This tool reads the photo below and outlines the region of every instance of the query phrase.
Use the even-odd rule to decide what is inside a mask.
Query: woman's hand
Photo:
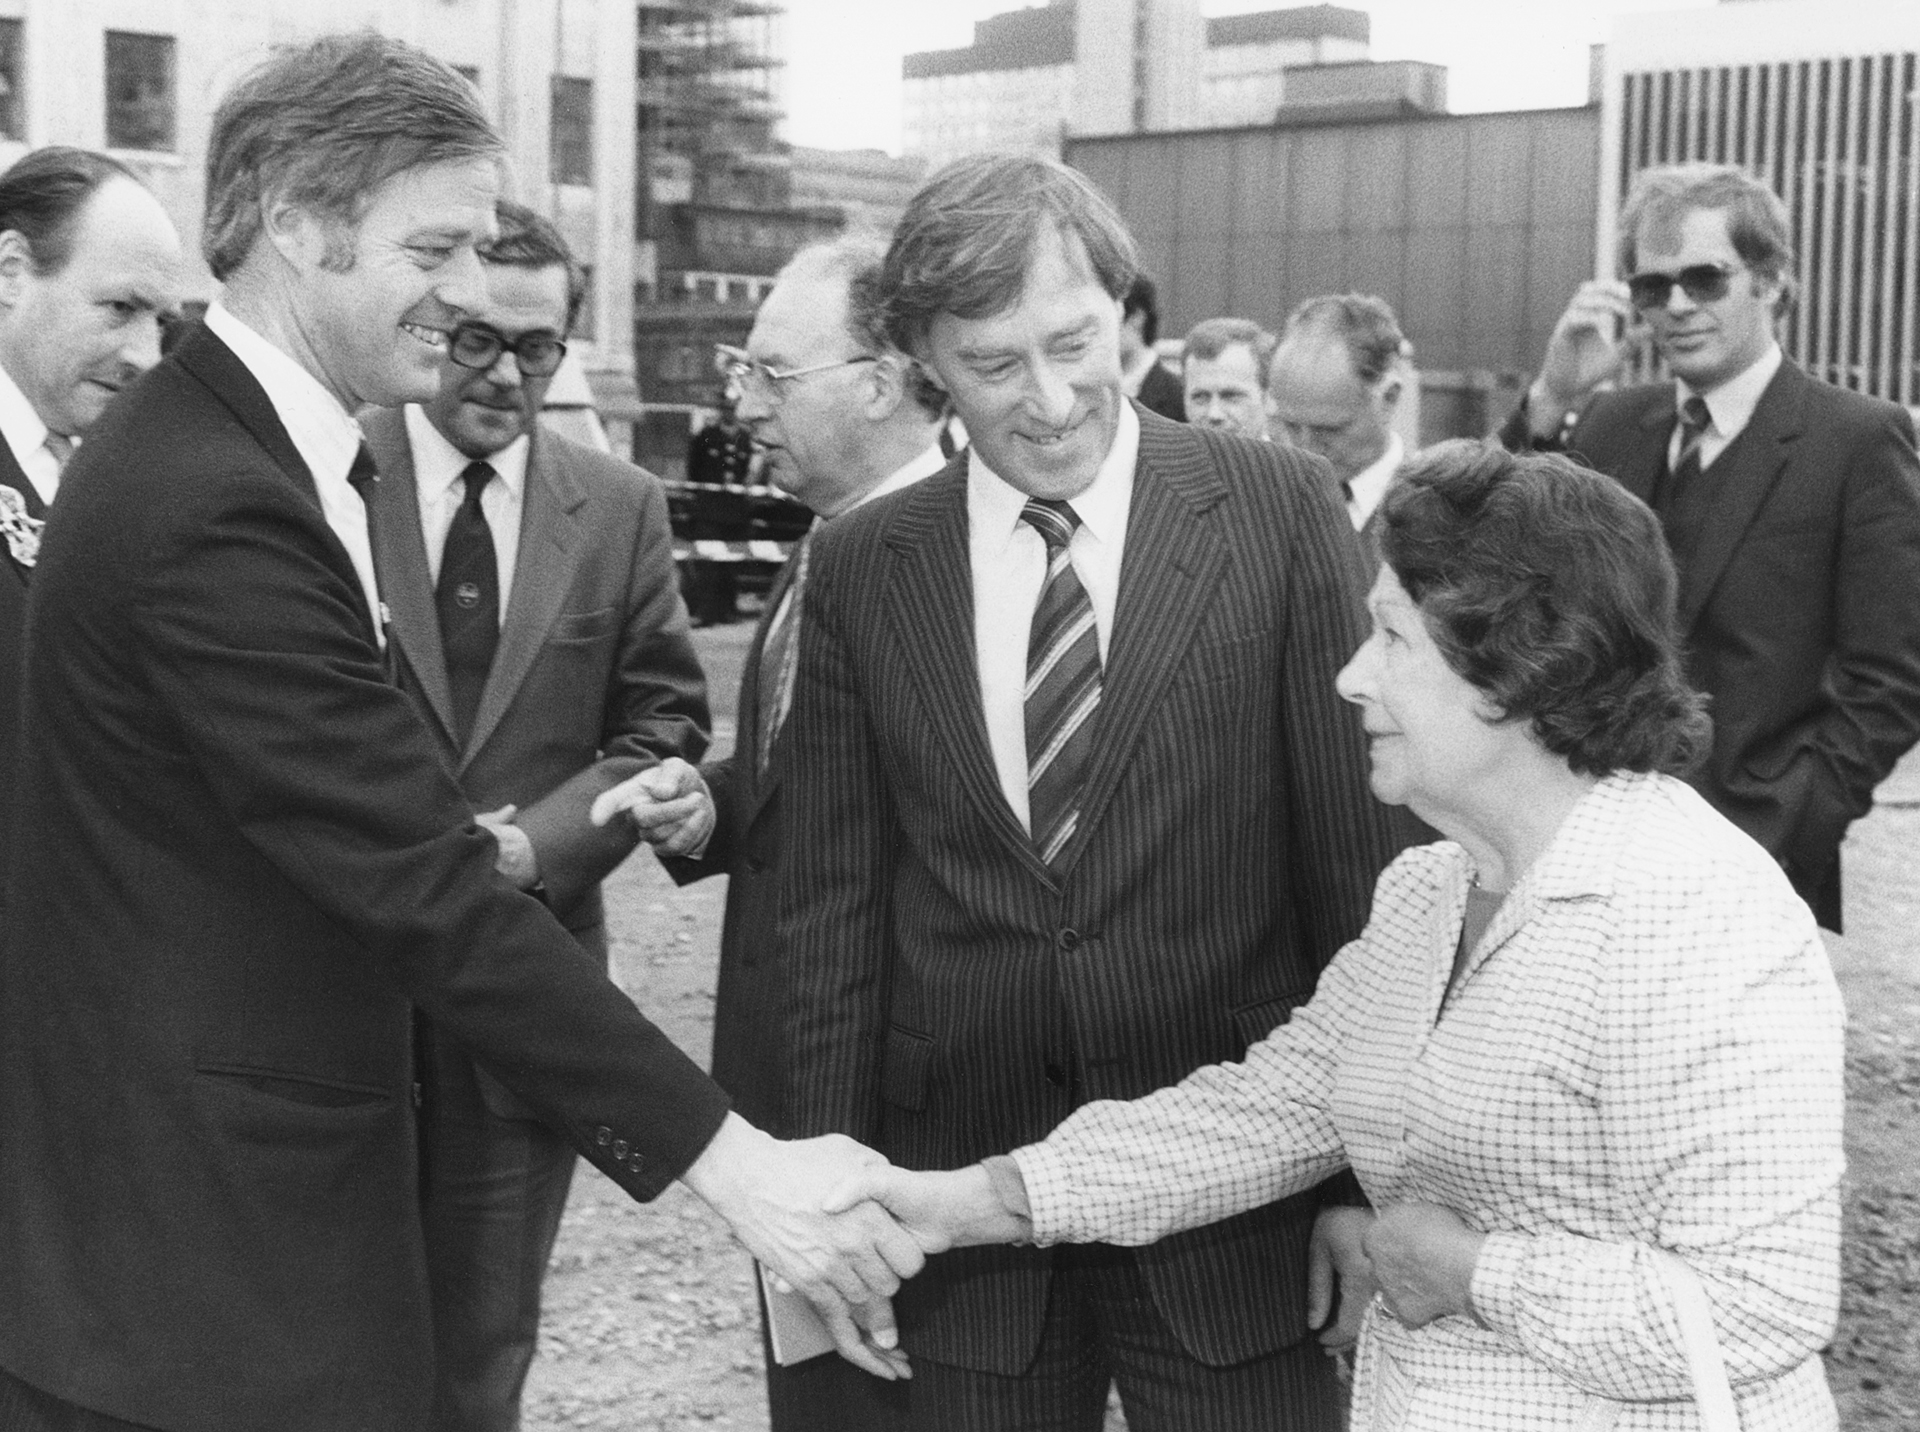
[[[1470,1301],[1472,1276],[1485,1235],[1475,1230],[1449,1209],[1431,1203],[1415,1202],[1393,1206],[1380,1213],[1365,1233],[1364,1248],[1389,1310],[1404,1324],[1417,1328],[1444,1316],[1457,1315],[1478,1320]]]

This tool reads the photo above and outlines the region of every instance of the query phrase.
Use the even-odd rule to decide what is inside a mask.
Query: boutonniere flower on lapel
[[[36,561],[44,521],[28,515],[23,495],[12,487],[0,484],[0,532],[4,534],[11,557],[23,567],[32,567]]]

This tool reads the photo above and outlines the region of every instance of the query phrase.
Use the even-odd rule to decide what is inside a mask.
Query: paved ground
[[[748,1262],[701,1204],[676,1186],[651,1207],[633,1205],[607,1180],[587,1169],[577,1181],[550,1275],[541,1349],[527,1395],[528,1432],[632,1432],[705,1427],[762,1432],[766,1425]],[[1850,1010],[1846,1289],[1842,1325],[1828,1364],[1848,1432],[1913,1432],[1920,1427],[1920,967],[1920,759],[1889,780],[1876,811],[1856,827],[1846,851],[1850,932],[1831,949]],[[704,1062],[710,1043],[714,962],[724,891],[721,878],[677,890],[645,854],[628,862],[609,885],[615,978],[683,1046]],[[731,743],[731,704],[750,627],[744,623],[697,633],[714,687],[721,742]]]

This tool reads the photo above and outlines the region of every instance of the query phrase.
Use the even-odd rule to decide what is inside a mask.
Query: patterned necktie
[[[57,469],[63,471],[75,450],[75,444],[70,437],[49,430],[43,444],[55,460]]]
[[[1702,470],[1701,449],[1707,430],[1711,424],[1711,415],[1702,398],[1691,394],[1682,405],[1679,427],[1681,438],[1681,445],[1673,470],[1673,482],[1676,489],[1699,477]]]
[[[1031,839],[1044,862],[1053,867],[1075,834],[1101,697],[1102,677],[1096,622],[1091,602],[1069,559],[1069,543],[1081,519],[1066,502],[1032,499],[1024,506],[1020,518],[1038,531],[1046,545],[1047,570],[1031,626],[1025,690],[1025,718]]]
[[[759,774],[764,775],[770,765],[775,742],[791,709],[799,654],[799,636],[804,588],[809,568],[812,531],[808,531],[792,554],[793,576],[770,623],[762,649],[758,677],[759,735],[757,757]]]
[[[449,526],[436,587],[436,604],[459,744],[466,747],[499,639],[498,571],[494,541],[481,506],[482,493],[496,474],[486,462],[470,462],[459,475],[466,493]]]

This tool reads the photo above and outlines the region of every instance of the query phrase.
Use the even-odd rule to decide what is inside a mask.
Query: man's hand
[[[1330,1206],[1323,1209],[1316,1219],[1309,1247],[1307,1320],[1310,1327],[1320,1329],[1319,1342],[1331,1354],[1342,1354],[1354,1347],[1364,1314],[1378,1288],[1363,1242],[1375,1216],[1371,1208]],[[1328,1323],[1337,1300],[1339,1317]]]
[[[715,811],[710,791],[697,769],[680,757],[670,757],[598,795],[588,814],[593,825],[602,827],[618,813],[623,811],[636,827],[641,839],[649,844],[663,857],[687,855],[703,848],[715,826]]]
[[[1538,437],[1549,437],[1558,431],[1566,413],[1581,406],[1595,390],[1618,374],[1627,354],[1626,334],[1634,312],[1624,282],[1591,279],[1582,285],[1554,327],[1540,373],[1528,394],[1529,429]]]
[[[826,1205],[829,1211],[852,1209],[869,1200],[883,1206],[916,1241],[924,1253],[936,1254],[954,1247],[1022,1241],[1029,1235],[1029,1226],[1005,1206],[982,1164],[949,1171],[909,1171],[884,1162],[861,1167],[832,1192]]]
[[[899,1350],[890,1301],[901,1280],[918,1272],[925,1260],[919,1244],[875,1203],[865,1200],[840,1211],[828,1211],[828,1196],[866,1168],[886,1165],[883,1156],[839,1134],[790,1143],[772,1139],[736,1114],[729,1114],[720,1131],[681,1179],[727,1222],[735,1235],[759,1260],[818,1307],[842,1355],[876,1376],[890,1379],[911,1375]]]
[[[497,843],[496,870],[518,889],[530,889],[539,883],[540,877],[535,852],[526,832],[512,822],[518,808],[511,803],[491,812],[476,814],[475,822],[493,835]]]
[[[1383,1210],[1365,1233],[1364,1248],[1389,1309],[1406,1325],[1417,1328],[1444,1316],[1459,1315],[1478,1320],[1470,1302],[1472,1275],[1485,1237],[1448,1208],[1414,1201]]]

